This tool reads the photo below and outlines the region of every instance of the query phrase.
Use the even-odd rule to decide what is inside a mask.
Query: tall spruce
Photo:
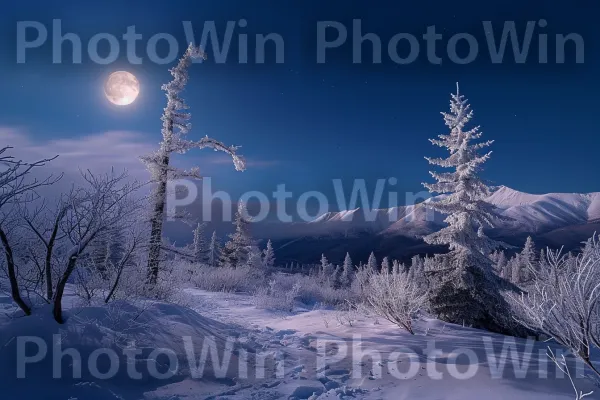
[[[248,260],[251,248],[253,244],[249,229],[249,219],[245,205],[243,202],[239,202],[234,221],[235,231],[229,235],[229,240],[225,245],[222,251],[221,257],[223,264],[235,267],[246,264]]]
[[[263,252],[263,264],[265,268],[273,268],[275,264],[275,255],[271,240],[268,240],[267,245],[264,251]]]
[[[371,271],[376,272],[378,268],[377,261],[376,256],[375,258],[374,252],[371,252],[367,262],[367,268]]]
[[[490,158],[491,152],[480,154],[480,150],[489,147],[493,141],[474,142],[483,136],[478,126],[469,129],[465,127],[474,116],[467,99],[459,92],[458,83],[456,94],[451,94],[450,113],[441,113],[451,133],[439,135],[437,139],[430,139],[431,143],[445,149],[451,154],[446,158],[426,158],[430,164],[451,170],[448,172],[429,172],[437,182],[423,184],[431,193],[444,195],[425,205],[446,215],[446,227],[425,237],[426,242],[433,245],[448,245],[450,253],[437,256],[427,272],[430,290],[429,300],[432,311],[446,321],[499,331],[504,330],[506,304],[499,290],[503,281],[493,273],[489,254],[503,244],[487,237],[483,231],[483,227],[493,227],[494,207],[484,200],[491,194],[490,188],[477,176],[482,166]]]
[[[347,253],[344,260],[341,274],[340,279],[340,285],[343,287],[349,287],[352,281],[352,277],[354,266],[353,268],[353,263],[349,253]]]
[[[204,235],[204,229],[205,225],[199,222],[196,227],[193,231],[193,235],[192,252],[193,261],[197,263],[203,263],[207,261],[208,250],[206,242]]]
[[[221,254],[221,247],[219,241],[217,237],[216,231],[213,231],[208,249],[207,258],[207,262],[209,266],[214,267],[218,266],[219,261]]]

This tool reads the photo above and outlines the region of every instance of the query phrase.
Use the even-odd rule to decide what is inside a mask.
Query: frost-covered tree
[[[385,271],[392,272],[390,264],[388,257],[384,257],[382,261],[381,268],[382,271]]]
[[[445,195],[425,205],[448,216],[444,219],[448,226],[423,238],[427,243],[435,245],[448,245],[450,253],[436,256],[438,266],[427,272],[430,283],[430,303],[432,309],[440,318],[453,322],[499,330],[503,312],[502,299],[498,291],[498,282],[492,270],[492,265],[489,255],[502,244],[489,238],[483,232],[483,227],[493,227],[494,214],[493,207],[484,200],[490,195],[490,188],[477,176],[482,166],[490,157],[491,151],[480,155],[480,150],[492,145],[492,141],[475,142],[483,136],[478,127],[467,129],[466,126],[474,115],[466,98],[460,94],[457,84],[457,92],[451,96],[449,113],[442,112],[446,126],[451,130],[448,134],[439,135],[437,139],[431,139],[432,144],[444,148],[450,153],[447,158],[426,158],[430,164],[449,169],[449,172],[429,172],[437,182],[422,184],[432,193]],[[447,267],[443,267],[443,259],[450,261]]]
[[[29,195],[33,194],[37,188],[53,184],[62,177],[49,177],[43,180],[31,179],[31,173],[44,167],[55,158],[45,159],[30,163],[15,159],[10,153],[12,147],[8,146],[0,148],[0,195],[0,241],[3,252],[7,275],[12,299],[26,315],[31,315],[31,306],[23,298],[19,284],[19,267],[14,247],[13,227],[15,222],[15,215],[28,199]],[[49,261],[44,266],[46,279],[51,276],[51,267]],[[51,286],[51,278],[47,284]],[[52,294],[51,287],[48,293]]]
[[[495,262],[495,266],[494,268],[497,274],[506,279],[508,279],[509,278],[505,275],[504,274],[506,269],[507,261],[508,263],[504,250],[497,252],[497,256]]]
[[[235,231],[229,235],[229,240],[225,245],[221,253],[221,259],[224,265],[228,265],[234,267],[245,264],[248,260],[250,249],[253,243],[249,230],[249,220],[245,204],[243,202],[239,202],[237,211],[234,219]]]
[[[600,377],[600,370],[592,361],[592,355],[600,350],[600,239],[595,236],[587,241],[581,253],[576,257],[563,254],[559,251],[548,250],[545,254],[546,258],[539,261],[540,266],[530,268],[532,283],[528,288],[527,293],[509,295],[512,301],[515,318],[530,328],[552,337],[582,360]]]
[[[195,149],[211,148],[217,151],[223,151],[231,156],[236,170],[241,171],[245,170],[245,160],[237,154],[238,147],[234,146],[229,147],[218,141],[207,136],[197,141],[187,139],[186,135],[191,127],[189,122],[191,115],[181,95],[188,81],[188,70],[192,63],[193,59],[204,58],[204,52],[190,44],[187,50],[176,66],[170,70],[173,79],[162,87],[166,94],[167,102],[163,115],[162,141],[159,148],[156,152],[141,158],[151,173],[153,181],[156,185],[152,200],[153,204],[150,217],[151,225],[150,238],[148,248],[148,284],[155,285],[158,276],[161,253],[163,222],[165,218],[168,181],[185,178],[194,179],[199,179],[200,175],[197,167],[188,171],[177,169],[171,165],[171,159],[174,153],[184,154],[190,150]]]
[[[322,256],[320,260],[321,270],[323,270],[329,265],[329,261],[328,260],[324,254],[322,254]]]
[[[371,252],[367,262],[367,268],[371,270],[372,271],[377,271],[378,269],[377,260],[374,254],[374,252]]]
[[[353,268],[353,263],[349,253],[347,253],[344,259],[342,270],[340,278],[340,285],[343,287],[348,287],[350,286],[352,281]]]
[[[509,281],[516,285],[521,285],[523,282],[523,276],[525,272],[524,269],[524,265],[520,261],[520,259],[517,254],[508,261],[510,273]]]
[[[219,261],[221,254],[221,247],[219,241],[217,237],[216,231],[213,231],[208,249],[207,258],[207,262],[209,266],[214,267],[218,266]]]
[[[399,273],[401,272],[402,268],[400,262],[397,260],[393,260],[392,267],[392,271],[394,274]]]
[[[204,235],[204,229],[205,225],[199,222],[196,227],[193,231],[193,236],[192,251],[193,261],[197,263],[206,262],[209,249],[207,249],[206,243]]]
[[[333,264],[328,261],[328,260],[323,253],[320,262],[320,273],[323,280],[327,280],[331,281],[333,277],[334,273],[334,268]]]
[[[521,252],[519,253],[518,258],[519,262],[522,266],[522,273],[521,280],[526,282],[530,280],[531,277],[530,270],[535,265],[536,257],[536,252],[535,245],[530,235],[528,237]]]
[[[268,240],[266,248],[263,252],[263,263],[265,268],[273,268],[275,264],[275,255],[271,240]]]
[[[262,254],[260,250],[257,246],[250,246],[248,250],[247,261],[247,265],[251,268],[258,270],[262,270],[265,268],[265,264],[263,263]]]

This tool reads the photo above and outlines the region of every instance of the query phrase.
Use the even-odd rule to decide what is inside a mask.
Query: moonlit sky
[[[422,157],[443,155],[426,140],[446,131],[439,111],[446,111],[450,94],[457,80],[475,108],[475,123],[481,125],[486,138],[495,139],[494,153],[483,175],[493,183],[532,193],[600,191],[597,160],[600,143],[597,120],[600,59],[595,19],[600,7],[591,1],[415,2],[381,1],[113,1],[36,0],[4,4],[0,19],[0,66],[2,95],[0,99],[0,136],[27,158],[51,152],[62,154],[53,168],[124,166],[141,175],[141,167],[135,156],[150,150],[160,140],[161,112],[166,102],[159,86],[169,80],[168,66],[150,63],[143,48],[152,34],[169,32],[178,39],[181,54],[186,44],[181,21],[191,20],[198,36],[205,20],[213,20],[222,34],[226,21],[246,18],[248,26],[235,31],[227,63],[215,64],[208,46],[208,62],[194,65],[185,97],[192,110],[192,138],[208,135],[230,144],[241,145],[250,165],[248,171],[239,174],[218,154],[206,150],[193,152],[179,160],[183,164],[199,164],[205,175],[213,178],[213,187],[237,196],[252,189],[270,193],[281,183],[297,195],[313,189],[332,195],[331,179],[339,178],[348,183],[362,177],[373,187],[378,178],[397,178],[396,192],[422,191],[421,182],[429,180],[428,164]],[[364,44],[363,64],[352,64],[351,36],[345,46],[328,52],[328,63],[316,64],[316,21],[331,20],[343,22],[351,30],[352,18],[363,18],[363,32],[377,32],[385,46],[392,35],[406,31],[420,38],[432,24],[445,36],[438,46],[438,54],[444,58],[443,65],[428,65],[423,41],[419,61],[409,65],[396,65],[383,53],[383,64],[371,65],[371,45]],[[555,33],[579,33],[585,40],[585,64],[575,65],[574,54],[567,52],[567,64],[515,63],[510,55],[502,65],[490,63],[481,22],[486,19],[499,24],[513,19],[522,30],[526,20],[547,19],[550,47]],[[53,18],[61,18],[63,33],[77,32],[85,46],[93,34],[110,33],[120,38],[132,24],[143,37],[137,46],[137,54],[145,59],[142,65],[129,65],[123,40],[119,60],[106,66],[92,63],[84,51],[82,64],[72,65],[70,43],[63,44],[63,64],[53,64],[50,39],[43,48],[28,50],[26,64],[16,64],[16,21],[40,21],[48,28],[50,38]],[[237,33],[248,33],[252,45],[254,33],[279,33],[285,40],[285,64],[276,64],[273,49],[267,48],[266,64],[238,64]],[[103,84],[109,73],[123,69],[136,75],[141,85],[140,97],[130,107],[111,106],[103,95]],[[444,48],[450,35],[464,31],[476,36],[480,45],[479,59],[470,65],[449,64]],[[531,61],[537,61],[537,40],[532,41]]]

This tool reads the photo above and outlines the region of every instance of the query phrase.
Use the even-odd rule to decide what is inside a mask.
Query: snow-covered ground
[[[0,379],[3,399],[236,399],[432,399],[511,399],[574,399],[574,393],[569,379],[559,373],[545,355],[546,343],[518,340],[433,320],[419,320],[414,337],[385,321],[361,314],[328,310],[299,308],[293,313],[273,312],[256,308],[250,295],[211,293],[195,289],[185,289],[188,307],[155,302],[117,303],[110,306],[80,308],[73,304],[66,324],[60,327],[52,320],[50,310],[42,307],[31,318],[16,314],[8,298],[0,298]],[[69,354],[58,360],[59,350],[75,348],[81,357],[81,369]],[[575,383],[583,391],[595,390],[589,379],[576,378]],[[38,354],[38,345],[47,347],[46,357],[31,358]],[[581,373],[581,366],[572,364],[572,374]],[[82,370],[81,378],[72,379],[73,370]],[[115,352],[119,360],[110,361],[111,352]],[[113,373],[113,377],[102,379],[100,375]],[[213,358],[212,349],[216,349],[217,364]],[[52,378],[58,371],[62,378]],[[16,379],[20,373],[26,378]]]

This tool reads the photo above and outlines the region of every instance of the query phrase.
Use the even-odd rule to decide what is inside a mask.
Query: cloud
[[[25,129],[10,127],[0,127],[0,146],[10,146],[14,148],[9,153],[16,158],[25,161],[32,161],[59,156],[45,167],[44,173],[51,172],[55,174],[65,173],[65,181],[71,182],[78,177],[80,170],[89,170],[95,173],[101,173],[109,171],[113,166],[116,171],[127,170],[131,177],[141,180],[146,180],[149,176],[144,164],[139,160],[139,156],[150,153],[156,150],[158,146],[158,139],[153,143],[149,140],[149,136],[138,132],[124,131],[111,131],[66,138],[50,138],[33,135]],[[213,155],[207,154],[199,159],[182,157],[176,160],[175,165],[188,169],[198,162],[201,170],[210,165],[232,164],[231,158],[223,154]],[[267,167],[278,165],[278,161],[270,161],[250,159],[246,161],[249,167]]]
[[[156,147],[144,141],[144,136],[139,133],[123,131],[114,131],[71,138],[48,139],[44,138],[35,138],[26,131],[18,128],[0,128],[0,143],[13,147],[10,154],[17,158],[26,161],[34,161],[59,156],[47,165],[47,169],[53,172],[65,173],[66,177],[79,174],[79,170],[84,170],[88,169],[94,172],[105,172],[113,167],[117,170],[127,169],[131,176],[142,179],[148,177],[145,167],[139,160],[139,156],[153,151]]]

